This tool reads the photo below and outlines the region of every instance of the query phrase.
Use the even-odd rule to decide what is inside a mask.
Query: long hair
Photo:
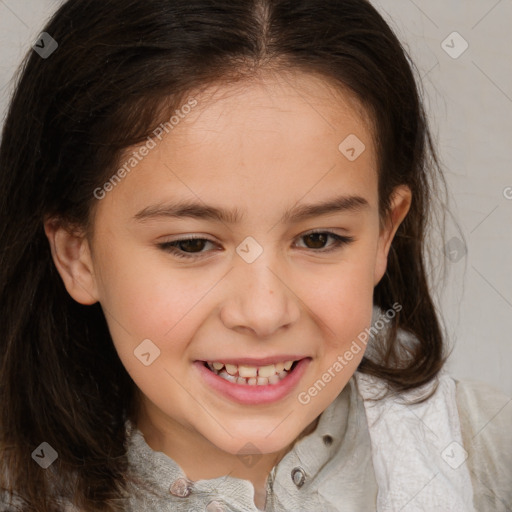
[[[123,511],[127,469],[125,421],[133,415],[136,388],[117,355],[100,305],[84,306],[70,298],[53,263],[42,221],[50,216],[71,227],[90,228],[98,199],[92,193],[114,174],[124,150],[145,140],[171,112],[185,102],[190,91],[213,84],[250,78],[261,69],[294,69],[317,74],[353,93],[373,120],[378,159],[379,208],[382,219],[388,211],[392,187],[406,183],[413,193],[412,207],[393,240],[386,274],[374,290],[374,303],[386,311],[396,302],[402,306],[387,335],[379,339],[379,359],[363,358],[358,370],[384,378],[396,392],[416,388],[432,380],[444,364],[443,334],[426,278],[425,239],[434,193],[442,175],[424,112],[414,68],[404,48],[380,14],[365,0],[67,0],[43,28],[59,45],[46,59],[31,49],[21,65],[3,130],[0,152],[0,390],[1,403],[0,466],[1,488],[19,496],[24,511],[55,512],[65,499],[85,511]],[[44,441],[58,453],[58,459],[43,472],[30,455]],[[399,328],[414,335],[419,343],[404,351],[395,337]]]

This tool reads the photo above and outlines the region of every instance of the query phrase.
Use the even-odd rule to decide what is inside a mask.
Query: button
[[[297,467],[293,469],[291,473],[292,479],[295,484],[298,488],[302,487],[305,481],[305,472],[301,467]]]
[[[332,436],[328,435],[324,435],[323,438],[324,443],[326,446],[330,446],[332,444],[333,440]]]
[[[186,497],[190,495],[191,489],[191,482],[184,478],[179,478],[173,482],[169,489],[170,493],[178,497]]]
[[[219,501],[214,500],[214,501],[209,502],[207,506],[206,507],[206,512],[225,512],[225,508],[223,503]]]

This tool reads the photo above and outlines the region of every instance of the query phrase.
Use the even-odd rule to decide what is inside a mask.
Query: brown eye
[[[185,252],[192,252],[190,253],[200,252],[204,248],[205,242],[209,242],[207,240],[198,238],[196,239],[188,239],[176,242],[178,247]]]
[[[301,236],[300,239],[309,240],[306,244],[306,249],[319,249],[313,252],[323,253],[327,253],[335,250],[354,241],[354,238],[349,236],[341,236],[328,231],[314,231]],[[324,248],[329,239],[329,238],[333,239],[333,243]]]
[[[303,237],[306,241],[307,240],[309,239],[312,243],[312,245],[308,245],[309,248],[317,249],[321,249],[327,243],[328,237],[325,233],[313,233],[306,235]]]
[[[197,238],[192,238],[182,239],[170,242],[165,242],[158,245],[161,249],[174,255],[180,258],[197,258],[209,251],[202,251],[207,243],[214,244],[210,240],[202,238]]]

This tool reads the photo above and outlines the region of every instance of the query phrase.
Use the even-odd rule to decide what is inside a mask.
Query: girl
[[[441,176],[411,65],[395,35],[367,0],[108,0],[69,0],[54,14],[25,61],[5,123],[0,153],[1,305],[2,481],[4,510],[155,511],[498,511],[512,508],[512,442],[508,430],[512,417],[509,399],[484,385],[452,380],[442,369],[448,353],[427,280],[425,236]]]

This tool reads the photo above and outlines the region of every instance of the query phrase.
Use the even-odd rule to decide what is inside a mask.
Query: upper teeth
[[[245,378],[258,377],[270,377],[283,371],[284,370],[289,370],[294,362],[293,360],[259,367],[254,366],[226,364],[219,362],[209,362],[207,363],[210,368],[219,372],[224,366],[227,373],[233,376],[237,375]]]

